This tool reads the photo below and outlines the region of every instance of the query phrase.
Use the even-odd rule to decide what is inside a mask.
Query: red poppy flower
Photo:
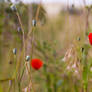
[[[88,33],[90,34],[88,35],[90,44],[92,45],[92,33]]]
[[[43,66],[43,62],[39,59],[32,59],[30,62],[30,64],[32,67],[33,68],[37,70],[38,70]]]

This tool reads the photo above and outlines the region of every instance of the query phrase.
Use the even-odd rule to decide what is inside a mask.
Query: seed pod
[[[11,6],[11,10],[15,12],[17,11],[17,9],[15,5],[13,3]]]
[[[13,50],[13,54],[15,54],[16,56],[17,50],[15,47]]]
[[[10,61],[9,60],[9,64],[12,64],[14,62]]]
[[[80,37],[78,37],[77,40],[80,41]]]
[[[82,46],[81,51],[84,52],[84,48]]]
[[[19,33],[21,31],[21,27],[18,27],[17,30]]]
[[[30,60],[30,56],[28,54],[26,57],[26,61],[29,61]]]
[[[36,24],[36,20],[32,20],[32,24],[35,28]]]

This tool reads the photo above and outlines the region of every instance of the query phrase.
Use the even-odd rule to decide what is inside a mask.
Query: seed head
[[[13,50],[13,54],[15,54],[16,56],[17,50],[15,47]]]
[[[32,20],[32,24],[35,28],[36,24],[36,20]]]
[[[21,31],[21,27],[18,27],[17,30],[19,33]]]
[[[17,11],[17,9],[15,5],[13,3],[11,6],[11,10],[15,12]]]
[[[26,61],[29,61],[30,60],[30,56],[28,54],[26,57]]]
[[[82,52],[84,52],[84,48],[82,46],[81,51]]]
[[[10,61],[9,60],[9,64],[12,64],[14,62]]]
[[[80,37],[78,37],[77,40],[80,41]]]

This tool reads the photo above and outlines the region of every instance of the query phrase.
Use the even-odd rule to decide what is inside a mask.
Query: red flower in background
[[[43,62],[39,59],[32,59],[30,62],[30,64],[32,67],[33,68],[37,70],[38,70],[43,66]]]
[[[90,34],[88,35],[90,44],[92,45],[92,33],[88,33]]]

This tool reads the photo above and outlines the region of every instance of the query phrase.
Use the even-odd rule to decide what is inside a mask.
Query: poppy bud
[[[13,54],[15,54],[16,56],[17,50],[15,47],[13,50]]]
[[[32,20],[32,25],[35,26],[36,26],[36,20]]]
[[[15,12],[17,11],[17,9],[15,5],[13,5],[15,4],[11,5],[11,10]]]
[[[14,62],[10,61],[9,60],[9,64],[12,64]]]
[[[33,68],[36,70],[38,70],[43,66],[43,62],[39,59],[32,59],[30,62],[30,64],[32,67]]]
[[[78,37],[77,40],[80,41],[80,37]]]
[[[84,48],[82,46],[81,51],[82,52],[84,52]]]
[[[17,30],[19,33],[21,31],[21,27],[18,27]]]
[[[30,56],[27,55],[26,57],[26,61],[29,61],[30,60]]]
[[[92,33],[89,33],[88,37],[89,39],[90,44],[92,45]]]

